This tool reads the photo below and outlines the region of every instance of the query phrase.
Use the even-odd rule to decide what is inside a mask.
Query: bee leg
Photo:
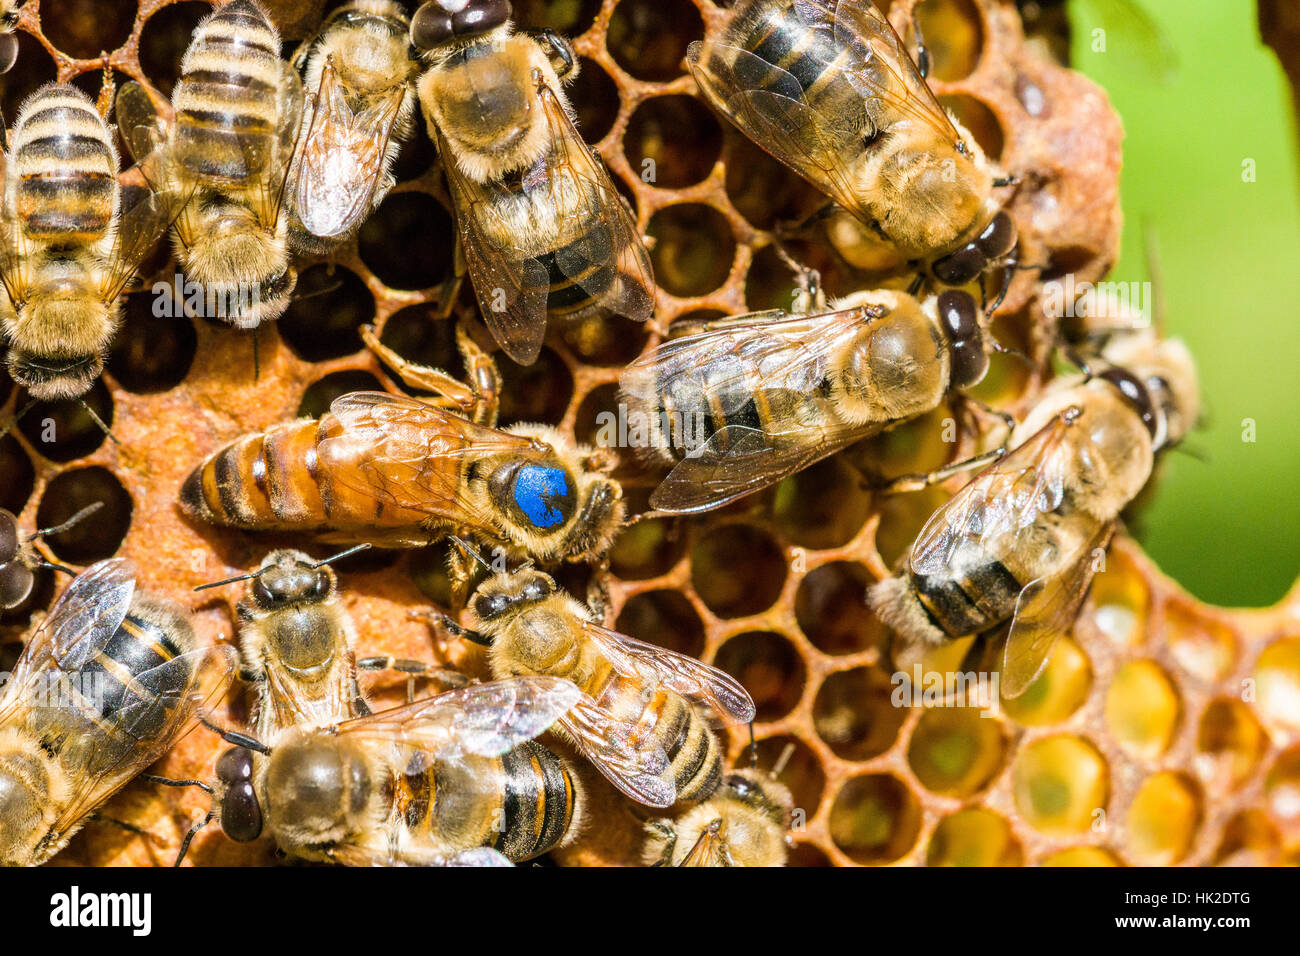
[[[411,611],[411,617],[423,617],[441,626],[454,637],[466,639],[483,646],[490,646],[492,642],[491,638],[471,629],[463,627],[447,615],[436,611]]]
[[[994,408],[983,402],[968,395],[961,396],[963,402],[968,406],[1000,420],[1006,428],[1008,437],[1018,424],[1014,417],[1006,411]]]
[[[179,867],[187,853],[190,845],[197,833],[209,824],[215,816],[215,810],[210,809],[202,819],[196,821],[190,828],[183,839],[176,859],[173,866]]]
[[[550,29],[544,29],[531,34],[532,38],[547,48],[547,56],[560,79],[564,80],[575,72],[575,58],[573,49],[569,41]]]
[[[166,786],[177,787],[196,787],[211,795],[214,791],[210,785],[202,781],[191,779],[174,779],[151,774],[140,774],[139,779]]]
[[[394,670],[407,675],[407,693],[408,703],[414,701],[415,681],[417,677],[436,682],[448,690],[465,686],[471,681],[467,676],[451,670],[416,660],[397,658],[390,656],[377,656],[357,660],[357,670],[371,671]]]
[[[876,493],[891,494],[918,491],[944,480],[958,473],[987,465],[1004,456],[1006,452],[1004,446],[991,451],[950,464],[929,473],[901,475],[891,480],[884,485],[872,488]]]
[[[97,813],[91,817],[97,822],[116,827],[135,835],[144,837],[156,844],[162,842],[157,835],[138,826],[116,818]]]
[[[363,325],[359,331],[367,347],[409,387],[435,393],[440,397],[423,399],[430,405],[451,408],[478,424],[491,425],[495,423],[499,403],[500,377],[494,361],[461,329],[457,328],[457,342],[471,383],[467,385],[444,371],[415,363],[403,358],[382,342],[373,326]]]

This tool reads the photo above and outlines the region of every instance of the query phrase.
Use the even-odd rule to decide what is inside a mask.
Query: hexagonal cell
[[[651,252],[655,276],[660,287],[671,294],[681,297],[701,296],[721,286],[729,275],[735,255],[736,244],[727,221],[721,214],[709,206],[697,203],[678,203],[659,210],[649,221],[647,232],[654,241]]]
[[[621,580],[643,580],[665,574],[680,561],[685,552],[686,539],[680,521],[662,518],[637,522],[624,528],[616,538],[610,553],[611,570]]]
[[[931,58],[930,77],[947,82],[960,80],[973,72],[981,57],[985,41],[982,18],[973,0],[929,0],[916,5],[914,15]],[[909,44],[909,52],[914,48]]]
[[[1068,734],[1060,734],[1039,739],[1022,747],[1014,759],[1012,780],[1015,803],[1024,821],[1041,832],[1056,836],[1084,833],[1102,821],[1109,790],[1107,765],[1101,754],[1083,738]]]
[[[940,820],[931,837],[926,856],[927,866],[1020,866],[1023,862],[1023,853],[1006,820],[992,811],[977,807],[954,812]]]
[[[118,550],[129,528],[133,511],[133,501],[119,480],[107,469],[97,465],[60,472],[44,489],[36,515],[37,527],[50,527],[64,523],[81,510],[94,503],[102,503],[102,507],[59,535],[49,537],[46,542],[52,552],[60,559],[74,565],[84,565],[110,557]]]
[[[11,435],[0,436],[0,474],[5,475],[5,481],[0,484],[0,507],[5,509],[16,515],[21,512],[33,490],[35,478],[35,468],[30,458],[19,442]]]
[[[618,383],[606,383],[595,387],[584,397],[575,416],[574,429],[575,436],[579,442],[605,448],[628,448],[629,457],[635,451],[627,446],[648,442],[648,432],[644,437],[630,427],[620,435]]]
[[[1002,765],[1005,742],[996,720],[985,718],[979,709],[971,707],[927,708],[913,731],[907,753],[909,764],[920,782],[929,790],[940,795],[965,798],[983,789],[996,774]]]
[[[401,309],[386,319],[380,341],[411,362],[442,370],[461,381],[466,377],[464,365],[456,345],[456,322],[439,317],[435,306],[420,304]],[[394,376],[394,385],[413,394],[419,394]]]
[[[300,273],[293,299],[277,325],[283,339],[293,353],[303,360],[317,362],[352,354],[364,348],[357,328],[373,319],[375,314],[374,297],[359,276],[350,270],[333,264],[322,263],[311,267]]]
[[[650,332],[648,323],[637,322],[624,316],[598,314],[581,319],[556,322],[556,327],[562,339],[578,359],[593,365],[622,367],[638,356],[644,348]]]
[[[1210,781],[1213,788],[1228,790],[1235,789],[1252,777],[1268,743],[1266,734],[1249,707],[1239,699],[1221,698],[1210,702],[1203,713],[1198,727],[1196,763],[1203,779]]]
[[[130,37],[135,17],[136,0],[42,0],[40,7],[40,27],[43,34],[59,52],[81,60],[97,57],[102,51],[112,51],[122,46]]]
[[[385,284],[396,289],[413,290],[437,286],[452,275],[455,227],[446,209],[433,197],[420,192],[406,191],[389,194],[363,224],[358,235],[358,251],[363,262]]]
[[[884,625],[872,614],[865,601],[865,590],[872,580],[865,567],[855,562],[837,561],[810,570],[800,583],[795,598],[795,615],[800,628],[813,645],[825,653],[839,655],[856,653],[872,648],[884,649],[887,640]]]
[[[1014,721],[1025,726],[1045,726],[1061,722],[1075,712],[1086,700],[1092,681],[1090,663],[1079,644],[1069,637],[1061,637],[1055,642],[1042,672],[1018,698],[1002,698],[1003,709]]]
[[[1180,862],[1190,849],[1202,816],[1200,792],[1191,780],[1180,774],[1162,772],[1149,777],[1140,787],[1128,811],[1126,851],[1135,863],[1151,866],[1169,866]]]
[[[1058,867],[1116,867],[1124,865],[1111,851],[1101,847],[1082,846],[1065,849],[1052,854],[1041,861],[1039,865]]]
[[[631,116],[622,142],[626,158],[643,182],[665,189],[683,188],[702,181],[712,170],[720,155],[722,144],[722,131],[713,113],[699,99],[684,95],[665,95],[651,98],[639,104]]]
[[[756,721],[773,721],[785,716],[798,704],[805,682],[805,666],[802,658],[788,638],[781,634],[769,631],[751,631],[729,638],[718,651],[714,661],[715,666],[731,674],[746,688],[756,705]]]
[[[392,168],[392,172],[395,182],[400,184],[420,178],[431,169],[437,158],[437,151],[432,138],[427,132],[427,128],[421,110],[416,109],[411,136],[402,144]]]
[[[169,98],[180,75],[180,63],[197,23],[213,9],[208,3],[181,2],[167,5],[156,11],[145,23],[140,33],[139,56],[144,73],[163,95]]]
[[[626,602],[617,618],[615,629],[632,637],[694,657],[700,657],[705,647],[704,629],[697,613],[684,595],[676,590],[660,589],[635,595]]]
[[[1286,638],[1274,642],[1261,653],[1255,668],[1256,696],[1256,707],[1264,721],[1292,731],[1300,729],[1300,638]]]
[[[495,355],[502,381],[500,409],[500,423],[503,427],[514,423],[538,423],[558,425],[567,411],[573,392],[573,376],[559,355],[549,348],[543,348],[536,362],[528,366],[520,366],[502,352]]]
[[[805,548],[826,549],[844,546],[856,535],[868,516],[872,498],[863,486],[860,475],[838,458],[828,458],[780,482],[776,487],[773,502],[773,519],[781,533],[793,543]]]
[[[904,856],[914,845],[920,830],[921,808],[916,798],[902,781],[890,774],[870,774],[850,779],[836,796],[830,812],[829,827],[832,839],[838,848],[859,864],[879,864],[892,862]]]
[[[122,323],[115,334],[107,364],[108,373],[126,390],[135,393],[156,393],[168,390],[180,384],[188,373],[197,349],[197,336],[192,322],[186,317],[158,316],[153,313],[154,295],[137,293],[126,297]]]
[[[50,461],[67,462],[89,455],[108,439],[103,427],[111,429],[114,415],[114,405],[108,389],[102,380],[97,380],[82,398],[51,402],[37,402],[23,415],[17,426],[37,453]],[[19,397],[18,409],[22,409],[30,399],[25,390]],[[104,427],[94,420],[97,415]]]
[[[590,28],[601,6],[599,0],[521,0],[512,4],[516,29],[531,30],[551,29],[570,37],[577,37]]]
[[[984,103],[975,97],[965,94],[950,94],[939,98],[942,106],[953,113],[976,141],[989,160],[995,163],[1000,160],[1004,146],[1004,136],[1001,126],[992,110]]]
[[[1264,812],[1251,809],[1237,814],[1225,825],[1222,838],[1213,858],[1214,866],[1268,866],[1277,865],[1281,842],[1280,834]]]
[[[1165,610],[1166,631],[1165,638],[1179,663],[1197,677],[1208,682],[1223,680],[1232,670],[1236,663],[1237,653],[1237,640],[1231,629],[1225,625],[1209,620],[1178,603],[1170,603]]]
[[[728,124],[724,127],[723,158],[725,165],[725,189],[732,203],[740,214],[757,229],[771,230],[779,223],[793,223],[803,220],[830,201],[821,193]]]
[[[932,514],[951,496],[941,488],[932,486],[914,493],[884,496],[878,499],[879,521],[875,537],[875,544],[881,558],[888,567],[895,569],[906,554]]]
[[[668,81],[681,74],[688,43],[703,37],[703,23],[696,6],[687,0],[622,0],[615,9],[609,23],[605,44],[618,65],[636,78],[651,81]]]
[[[1107,553],[1105,567],[1094,576],[1091,587],[1091,612],[1096,628],[1118,646],[1124,648],[1137,646],[1144,640],[1150,602],[1149,591],[1137,569],[1121,554],[1112,549]]]
[[[774,540],[764,530],[748,524],[727,524],[715,528],[699,537],[693,548],[691,560],[692,587],[713,613],[724,618],[737,618],[759,613],[772,605],[780,595],[787,573],[785,556]],[[738,555],[745,555],[744,567],[736,559]]]
[[[944,402],[931,412],[910,421],[903,422],[879,435],[861,441],[849,447],[844,453],[847,460],[866,475],[885,480],[908,474],[924,474],[954,461],[954,444],[960,439],[964,419],[956,414],[948,403]],[[927,489],[911,495],[893,495],[881,502],[882,506],[891,500],[912,498],[926,494]]]
[[[1300,833],[1300,746],[1292,746],[1277,757],[1265,780],[1265,796],[1266,804],[1274,819],[1290,837]]]
[[[617,85],[597,63],[584,57],[579,57],[579,74],[566,90],[577,115],[577,128],[588,143],[596,143],[607,135],[616,120],[620,103]]]
[[[1169,678],[1159,666],[1147,659],[1126,662],[1115,676],[1107,693],[1104,713],[1109,734],[1128,752],[1142,759],[1153,759],[1163,753],[1170,743],[1178,722],[1180,711],[1179,697]]]
[[[757,740],[757,767],[769,771],[782,764],[776,779],[790,789],[796,814],[802,810],[802,820],[806,822],[814,816],[820,803],[825,783],[825,773],[815,752],[800,738],[788,735],[778,735]],[[800,823],[796,819],[795,828]]]
[[[833,865],[827,856],[814,844],[807,842],[797,842],[789,851],[786,866],[803,868],[818,867],[829,867]]]
[[[332,402],[341,395],[356,391],[383,390],[380,382],[375,376],[368,372],[360,370],[346,370],[324,375],[305,390],[297,412],[298,417],[319,418],[327,412]]]
[[[818,735],[838,757],[852,761],[864,761],[885,752],[894,744],[907,713],[905,708],[894,706],[891,696],[891,681],[883,671],[874,667],[859,667],[829,675],[818,690],[813,703],[813,723]]]

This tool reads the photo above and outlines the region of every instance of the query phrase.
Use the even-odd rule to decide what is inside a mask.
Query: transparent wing
[[[135,201],[124,208],[120,215],[112,249],[108,259],[109,267],[100,288],[100,293],[106,303],[113,301],[133,279],[140,264],[179,216],[193,194],[193,188],[183,186],[179,183],[165,181],[159,187],[139,192]],[[125,205],[128,194],[124,190],[123,199]],[[149,161],[141,165],[142,171]],[[146,174],[146,180],[152,182]]]
[[[720,818],[713,820],[701,833],[696,842],[680,863],[678,867],[729,867],[735,865],[728,850],[725,832],[725,822]]]
[[[109,641],[126,615],[135,592],[135,568],[127,559],[115,558],[94,564],[78,575],[64,591],[53,608],[29,638],[15,667],[15,684],[26,675],[53,668],[68,672],[78,671]]]
[[[670,807],[676,800],[676,788],[670,772],[668,759],[660,748],[649,750],[637,747],[630,735],[635,729],[619,720],[585,694],[570,712],[559,721],[559,726],[565,730],[576,747],[617,789],[634,800],[653,807]]]
[[[281,62],[281,80],[277,96],[277,123],[273,145],[273,162],[252,164],[252,157],[247,158],[251,168],[260,169],[253,206],[260,222],[270,230],[276,227],[284,200],[289,191],[290,174],[295,168],[294,157],[302,128],[303,92],[301,79],[288,62]]]
[[[1067,440],[1073,419],[1064,411],[1022,444],[982,472],[933,514],[915,541],[909,559],[910,570],[917,575],[941,574],[949,567],[958,550],[973,546],[981,552],[1003,554],[1014,547],[1014,538],[1033,526],[1041,514],[1055,511],[1062,502],[1066,477],[1077,463]]]
[[[377,188],[385,170],[385,153],[406,92],[405,87],[397,87],[384,99],[355,115],[347,103],[333,61],[329,60],[323,68],[309,129],[303,140],[294,188],[293,206],[304,227],[315,236],[332,237],[349,233],[369,213]]]
[[[536,451],[538,447],[527,439],[473,423],[450,412],[412,399],[380,392],[355,392],[336,398],[321,425],[325,436],[316,446],[320,467],[330,469],[331,480],[350,490],[388,504],[441,517],[454,515],[476,519],[482,528],[495,528],[493,518],[477,509],[460,494],[457,466],[450,461],[457,458]]]
[[[1006,642],[1000,679],[1001,692],[1008,698],[1019,697],[1040,673],[1057,638],[1071,629],[1096,569],[1095,550],[1105,546],[1114,530],[1114,523],[1102,523],[1080,540],[1077,549],[1068,559],[1068,566],[1060,573],[1031,581],[1019,595],[1010,631]]]
[[[142,164],[157,155],[168,139],[168,124],[162,112],[145,87],[136,81],[128,81],[119,88],[116,100],[115,113],[118,129],[134,161]]]
[[[582,618],[581,627],[586,638],[594,643],[617,670],[626,675],[639,678],[652,686],[662,685],[682,696],[709,707],[723,717],[739,723],[748,723],[754,719],[755,709],[752,699],[742,685],[728,674],[696,659],[616,632]]]
[[[491,757],[500,755],[541,734],[578,703],[583,694],[571,681],[547,676],[512,677],[450,691],[416,703],[338,724],[338,733],[384,742],[401,742],[428,752],[436,759],[446,759],[465,754]]]

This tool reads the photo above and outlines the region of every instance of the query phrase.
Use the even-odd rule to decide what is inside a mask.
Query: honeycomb
[[[997,707],[892,707],[888,634],[863,603],[864,587],[887,573],[946,490],[891,497],[873,495],[835,458],[749,499],[699,519],[652,519],[629,527],[612,551],[612,624],[626,633],[707,659],[741,679],[756,700],[759,766],[791,751],[781,775],[796,799],[791,865],[1300,863],[1300,588],[1271,610],[1231,611],[1200,605],[1163,576],[1130,540],[1118,537],[1073,633],[1057,643],[1044,676],[1024,697]],[[150,286],[176,272],[165,246],[146,265],[144,290],[130,294],[106,373],[87,398],[119,441],[109,442],[75,402],[36,406],[0,444],[0,501],[29,527],[55,524],[94,500],[108,506],[50,544],[57,558],[79,566],[117,553],[136,561],[144,587],[194,608],[197,630],[214,640],[234,641],[237,586],[195,594],[193,587],[251,569],[270,548],[302,542],[192,526],[178,515],[175,493],[192,465],[237,435],[325,409],[332,397],[355,388],[398,387],[362,346],[358,326],[379,321],[385,341],[407,357],[460,372],[448,310],[480,330],[467,288],[447,304],[453,265],[452,217],[433,148],[422,130],[401,151],[397,188],[334,263],[303,263],[297,300],[276,326],[259,333],[260,373],[253,379],[251,337],[211,323],[152,315]],[[552,27],[574,38],[582,70],[571,91],[583,134],[599,148],[650,240],[660,291],[654,325],[594,323],[554,331],[538,363],[523,369],[500,356],[505,384],[502,422],[547,421],[583,440],[593,437],[597,413],[613,409],[619,367],[658,341],[673,320],[786,305],[795,283],[773,247],[775,230],[816,210],[819,197],[710,111],[681,67],[687,45],[726,12],[701,0],[520,0],[515,21],[525,28]],[[1014,5],[993,0],[929,0],[915,13],[934,56],[933,87],[991,155],[1022,178],[1011,203],[1029,270],[1017,272],[995,328],[1000,339],[1043,359],[1050,344],[1035,304],[1042,278],[1100,279],[1116,258],[1121,127],[1102,90],[1026,44]],[[24,95],[56,77],[98,95],[106,77],[143,80],[169,95],[190,33],[209,3],[149,0],[29,0],[21,10],[18,65],[3,81],[3,115],[12,120]],[[338,564],[346,603],[358,623],[359,652],[443,661],[482,674],[482,655],[408,617],[409,608],[446,603],[445,545],[410,553],[368,552]],[[53,861],[57,864],[167,865],[190,823],[209,807],[203,794],[132,783]],[[598,827],[557,856],[562,864],[623,864],[637,860],[642,814],[581,766]],[[884,475],[930,469],[956,453],[936,437],[946,408],[854,450]],[[1040,376],[999,355],[979,396],[1016,412],[1033,400]],[[795,235],[787,243],[838,295],[873,280],[815,240]],[[212,826],[195,840],[190,864],[276,863],[270,846],[231,844]],[[159,774],[209,778],[222,742],[198,730],[159,764]],[[30,617],[51,604],[56,582],[43,573],[29,602],[0,617],[0,665],[11,665]],[[288,39],[309,32],[321,3],[272,2]],[[634,512],[643,510],[655,477],[621,466]],[[401,700],[404,680],[377,674],[367,688],[382,700]],[[908,38],[916,0],[895,0],[888,15]],[[0,377],[0,414],[11,415],[26,399]],[[220,717],[235,726],[246,717],[245,701],[233,690]],[[590,571],[565,568],[560,581],[582,595]],[[743,730],[729,741],[732,759],[746,760]],[[937,667],[952,670],[967,647],[956,646]]]

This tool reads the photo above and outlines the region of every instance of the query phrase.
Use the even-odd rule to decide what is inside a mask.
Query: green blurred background
[[[1199,362],[1207,417],[1187,442],[1205,461],[1173,452],[1135,532],[1162,569],[1202,600],[1225,606],[1264,606],[1280,600],[1300,573],[1300,298],[1300,166],[1290,88],[1274,54],[1259,38],[1254,0],[1138,0],[1174,54],[1174,69],[1162,79],[1156,45],[1129,29],[1108,0],[1070,0],[1073,64],[1107,89],[1126,129],[1122,190],[1125,224],[1121,259],[1111,279],[1147,280],[1142,223],[1155,230],[1164,288],[1167,332],[1185,339]],[[1106,29],[1106,51],[1093,51],[1095,28]],[[1242,441],[1246,418],[1255,421],[1255,442]],[[1254,182],[1243,182],[1243,161],[1254,160]]]

